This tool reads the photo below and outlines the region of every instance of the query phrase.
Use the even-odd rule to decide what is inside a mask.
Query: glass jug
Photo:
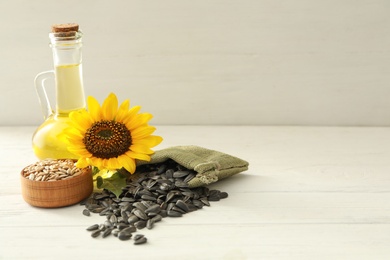
[[[52,31],[49,35],[50,41],[50,47],[52,48],[54,65],[54,70],[42,72],[35,77],[35,85],[45,120],[41,126],[34,132],[32,140],[34,153],[40,159],[51,158],[53,159],[66,158],[78,159],[73,154],[68,151],[66,143],[61,136],[63,129],[69,126],[68,124],[70,112],[86,108],[82,72],[82,57],[81,53],[82,43],[82,32],[78,30],[78,24],[70,24],[66,25],[53,26]],[[55,77],[56,99],[56,109],[54,112],[51,106],[46,92],[44,83],[47,79]]]

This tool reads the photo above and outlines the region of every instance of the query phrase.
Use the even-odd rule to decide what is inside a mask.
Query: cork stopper
[[[51,30],[53,33],[57,33],[64,32],[64,33],[69,32],[77,32],[79,29],[79,25],[76,23],[67,23],[65,24],[53,24],[51,28]]]
[[[79,31],[79,25],[75,23],[67,23],[65,24],[56,24],[52,25],[51,30],[52,34],[56,36],[54,37],[59,37],[64,39],[62,40],[70,40],[74,39]]]

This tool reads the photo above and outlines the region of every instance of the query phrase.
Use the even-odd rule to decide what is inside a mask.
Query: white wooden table
[[[83,207],[78,205],[57,209],[43,209],[30,206],[23,201],[20,190],[19,173],[23,167],[36,161],[30,146],[33,127],[0,127],[1,162],[0,175],[1,180],[0,199],[0,259],[202,259],[390,259],[390,128],[272,127],[238,126],[158,126],[157,133],[165,139],[158,149],[176,145],[193,144],[229,153],[250,162],[249,170],[211,186],[229,193],[229,197],[201,210],[185,215],[181,218],[165,218],[151,230],[144,229],[138,232],[147,236],[148,244],[135,246],[132,241],[121,241],[114,237],[93,239],[85,229],[89,225],[103,222],[105,218],[98,215],[87,217],[82,215]]]

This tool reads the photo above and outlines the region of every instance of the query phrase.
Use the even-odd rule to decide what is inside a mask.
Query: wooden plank
[[[54,259],[72,259],[76,257],[91,258],[105,258],[126,259],[130,257],[136,259],[184,259],[307,259],[388,259],[390,252],[388,245],[390,241],[390,225],[386,224],[374,225],[370,224],[364,225],[343,224],[337,225],[318,225],[304,224],[300,225],[278,224],[257,225],[241,223],[242,224],[218,225],[161,225],[152,230],[143,230],[139,232],[147,236],[149,242],[142,246],[133,246],[131,241],[121,241],[113,237],[92,239],[87,232],[77,227],[52,226],[47,228],[39,227],[1,227],[0,231],[3,237],[0,258],[5,259]]]

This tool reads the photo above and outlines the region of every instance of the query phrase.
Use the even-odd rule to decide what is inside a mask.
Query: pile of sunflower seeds
[[[23,169],[23,176],[28,179],[36,181],[55,181],[67,179],[80,175],[82,172],[82,170],[75,166],[75,162],[70,159],[45,159],[30,165]]]
[[[110,192],[104,189],[102,193],[93,193],[91,197],[81,203],[85,208],[82,213],[88,217],[92,213],[96,213],[107,218],[103,224],[94,224],[86,229],[92,232],[91,236],[95,238],[101,236],[104,238],[112,234],[122,240],[129,240],[134,232],[143,228],[152,229],[156,223],[167,217],[179,217],[196,210],[200,209],[204,206],[210,206],[210,201],[217,201],[228,197],[228,193],[217,190],[211,190],[206,187],[188,188],[188,182],[197,174],[193,171],[187,169],[171,160],[162,163],[146,165],[137,168],[137,173],[132,175],[138,179],[133,178],[128,180],[127,184],[119,198]],[[142,244],[148,241],[144,235],[138,234],[134,236],[134,244]]]

